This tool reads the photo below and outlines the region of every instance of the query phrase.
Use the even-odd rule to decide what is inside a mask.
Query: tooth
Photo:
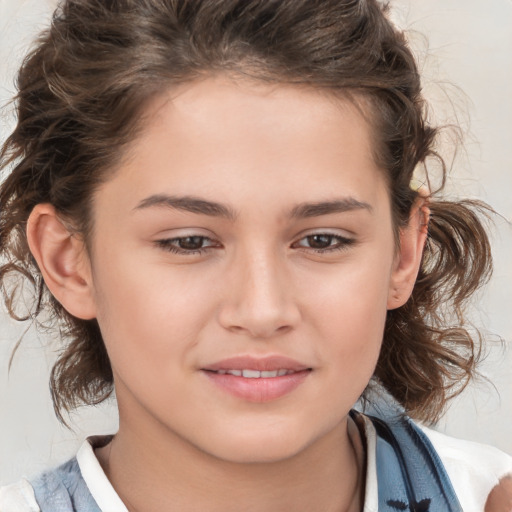
[[[287,374],[288,372],[289,371],[285,369],[281,369],[277,371],[277,376],[283,376]]]
[[[243,371],[242,369],[242,376],[245,378],[259,378],[261,377],[261,373],[260,371],[252,370],[248,370],[244,369]]]
[[[242,376],[242,371],[240,370],[227,370],[227,372],[225,372],[234,376]]]
[[[278,372],[277,370],[275,371],[262,371],[261,373],[261,377],[266,378],[273,378],[278,376]]]
[[[225,370],[218,370],[217,373],[223,375],[227,373],[227,371]]]

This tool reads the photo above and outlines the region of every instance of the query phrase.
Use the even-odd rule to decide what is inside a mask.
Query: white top
[[[427,428],[421,427],[432,443],[444,465],[464,512],[483,512],[487,497],[491,490],[505,474],[512,473],[512,457],[491,446],[453,438]],[[102,512],[128,512],[103,471],[95,455],[89,438],[83,444],[77,453],[77,460],[83,477],[92,495]],[[366,479],[365,500],[363,512],[378,512],[378,496],[376,458],[376,432],[370,421],[365,419],[364,425],[366,440]],[[27,480],[23,479],[16,483],[0,488],[0,512],[40,512],[32,488]]]

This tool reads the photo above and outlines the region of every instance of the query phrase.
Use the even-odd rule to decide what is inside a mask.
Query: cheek
[[[321,286],[316,287],[315,300],[311,300],[303,310],[309,311],[308,322],[312,325],[318,337],[323,340],[322,357],[330,359],[334,371],[333,380],[345,389],[352,388],[357,396],[363,391],[372,375],[380,352],[387,312],[387,303],[391,270],[393,262],[392,247],[389,251],[373,254],[363,254],[346,265],[328,279],[321,280]],[[309,288],[311,296],[312,282],[309,287],[305,286],[304,294]]]
[[[327,355],[330,364],[325,366],[329,384],[327,394],[337,403],[332,410],[346,412],[361,396],[367,387],[375,371],[382,344],[386,313],[384,301],[379,299],[380,306],[369,309],[368,304],[360,301],[349,301],[350,307],[331,309],[329,317],[325,319],[322,337],[329,341],[323,355],[324,361]]]
[[[376,294],[370,300],[367,293],[365,297],[353,296],[347,288],[338,298],[338,302],[332,301],[329,307],[324,310],[321,317],[322,322],[319,328],[322,332],[322,336],[325,340],[329,340],[330,356],[337,365],[342,366],[345,373],[355,373],[371,376],[381,348],[386,317],[386,293]]]
[[[103,262],[95,276],[96,290],[96,302],[98,306],[98,321],[114,367],[121,364],[126,366],[137,364],[140,368],[146,360],[151,365],[168,365],[182,360],[186,351],[196,343],[198,332],[211,313],[212,305],[204,287],[196,286],[194,279],[155,265],[144,265],[127,256],[119,255],[114,259],[109,256]],[[110,265],[108,261],[116,261],[115,265]]]
[[[351,337],[359,332],[371,331],[375,327],[377,331],[381,331],[386,314],[391,274],[393,262],[392,250],[361,252],[338,267],[322,276],[312,275],[303,284],[301,294],[307,301],[306,309],[316,312],[311,316],[318,319],[319,325],[332,326],[344,332]]]

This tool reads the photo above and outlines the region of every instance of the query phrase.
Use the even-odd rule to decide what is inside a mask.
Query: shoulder
[[[512,457],[498,449],[492,446],[475,442],[455,438],[423,426],[420,427],[428,437],[436,449],[443,457],[444,462],[455,468],[465,468],[472,473],[485,473],[495,475],[498,479],[506,473],[512,471]]]
[[[34,491],[30,483],[27,480],[23,479],[15,483],[0,488],[0,512],[39,512],[40,510],[35,498]]]
[[[90,492],[82,476],[78,462],[76,457],[58,467],[44,473],[31,481],[34,490],[34,494],[41,511],[46,512],[101,512]]]
[[[57,467],[44,472],[30,481],[24,480],[2,489],[0,496],[0,512],[101,512],[90,492],[82,476],[77,459],[75,458]]]
[[[418,490],[421,498],[445,497],[454,506],[453,510],[464,510],[464,512],[482,512],[489,494],[493,488],[504,475],[512,472],[512,457],[493,447],[486,445],[454,438],[417,424],[402,414],[394,412],[394,415],[387,414],[380,418],[372,415],[366,422],[371,424],[375,431],[376,447],[376,474],[378,485],[380,510],[381,492],[394,485],[395,479],[393,475],[400,475]],[[437,503],[433,510],[452,510],[452,508],[440,508]],[[370,456],[373,451],[372,444],[367,442]],[[372,438],[367,427],[367,440]],[[406,488],[402,501],[406,494],[410,498]]]
[[[439,456],[447,472],[456,493],[460,500],[464,510],[470,512],[480,512],[484,507],[485,502],[491,490],[505,474],[512,473],[512,457],[496,448],[483,444],[454,438],[428,428],[421,426],[421,430],[426,434]]]
[[[31,481],[33,487],[36,495],[37,495],[39,489],[43,489],[47,492],[55,492],[60,487],[64,487],[69,490],[73,489],[77,486],[77,482],[80,478],[80,472],[76,457],[59,466],[42,473]]]

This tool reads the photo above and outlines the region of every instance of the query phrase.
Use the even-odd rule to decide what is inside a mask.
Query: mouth
[[[271,355],[263,357],[251,356],[238,356],[221,360],[213,364],[205,366],[202,370],[225,374],[229,374],[237,376],[242,376],[246,378],[272,378],[286,375],[286,374],[312,369],[307,365],[303,364],[294,359],[285,356]]]
[[[222,370],[222,369],[217,371],[209,370],[204,371],[211,371],[220,375],[232,375],[237,377],[241,377],[250,379],[273,378],[289,375],[296,373],[294,370],[282,369],[270,371],[262,371],[250,369],[234,369]]]
[[[278,356],[264,358],[244,357],[238,357],[224,360],[201,369],[204,374],[220,389],[242,400],[252,402],[269,402],[289,395],[303,383],[311,373],[313,369],[292,359]]]

